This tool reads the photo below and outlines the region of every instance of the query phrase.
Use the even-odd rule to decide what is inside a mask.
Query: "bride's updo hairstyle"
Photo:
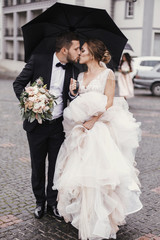
[[[86,41],[87,45],[88,45],[88,49],[91,54],[94,58],[94,59],[98,61],[98,63],[101,61],[105,63],[106,64],[110,62],[111,58],[111,56],[107,48],[103,42],[99,40],[95,39],[91,40]]]

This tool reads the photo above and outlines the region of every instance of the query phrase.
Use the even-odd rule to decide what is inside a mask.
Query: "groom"
[[[36,207],[34,212],[35,218],[40,218],[44,215],[45,207],[45,203],[47,200],[47,212],[61,219],[57,209],[57,190],[52,190],[53,184],[53,180],[57,155],[61,145],[64,140],[64,135],[62,123],[63,117],[63,111],[67,104],[67,100],[70,100],[74,98],[69,92],[69,88],[70,80],[72,77],[76,78],[78,74],[78,69],[72,64],[78,61],[80,53],[80,45],[78,37],[73,32],[67,32],[58,36],[56,40],[56,50],[54,54],[44,54],[42,55],[38,54],[32,56],[22,71],[13,83],[14,90],[18,99],[19,99],[22,92],[28,83],[32,83],[41,76],[44,80],[44,84],[47,84],[47,88],[53,91],[57,98],[57,103],[53,110],[53,120],[47,120],[40,124],[36,120],[31,123],[25,120],[22,127],[26,130],[30,149],[32,173],[32,187],[36,200]],[[46,164],[46,158],[48,156],[47,183],[47,187],[45,190],[46,180],[45,172]]]

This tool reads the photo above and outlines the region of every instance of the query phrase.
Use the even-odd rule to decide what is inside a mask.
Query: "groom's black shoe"
[[[35,209],[34,214],[35,218],[39,219],[43,217],[45,208],[44,204],[43,206],[37,205]]]
[[[60,215],[56,205],[52,205],[54,206],[47,205],[47,213],[55,217],[60,220],[63,220],[63,217]]]

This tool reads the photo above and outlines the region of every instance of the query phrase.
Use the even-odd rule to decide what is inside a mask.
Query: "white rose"
[[[34,86],[33,89],[34,94],[37,94],[39,90],[38,90],[37,86]]]
[[[45,101],[47,98],[45,94],[43,94],[39,96],[38,99],[41,100]]]
[[[34,102],[35,101],[35,97],[33,96],[34,97],[29,97],[28,100]]]
[[[39,110],[34,108],[31,110],[35,113],[39,112],[37,111]]]
[[[36,102],[34,105],[34,109],[38,109],[42,106],[41,102]]]
[[[44,102],[38,102],[34,104],[33,112],[38,113],[36,112],[41,113],[42,111],[42,110],[45,106]]]
[[[32,87],[26,87],[25,90],[29,95],[29,96],[33,96],[34,94],[34,88]]]

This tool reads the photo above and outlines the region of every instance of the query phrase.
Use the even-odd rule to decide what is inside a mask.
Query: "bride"
[[[138,171],[135,167],[136,163],[134,159],[136,150],[139,145],[140,135],[140,123],[136,122],[132,115],[128,110],[128,106],[124,98],[114,97],[115,87],[115,80],[114,73],[104,65],[109,62],[111,57],[104,44],[98,40],[88,40],[82,47],[80,58],[80,63],[87,65],[88,69],[86,72],[80,73],[78,77],[79,85],[79,92],[77,98],[71,102],[69,106],[64,111],[64,119],[63,124],[66,138],[60,149],[57,160],[54,181],[54,189],[58,189],[58,210],[66,222],[70,222],[79,232],[79,238],[83,240],[97,240],[115,238],[120,225],[125,224],[125,217],[129,214],[133,213],[141,209],[142,205],[139,199],[140,191],[139,187],[140,185],[138,178]],[[76,86],[75,80],[71,79],[70,90],[73,95],[75,95],[73,91]]]

